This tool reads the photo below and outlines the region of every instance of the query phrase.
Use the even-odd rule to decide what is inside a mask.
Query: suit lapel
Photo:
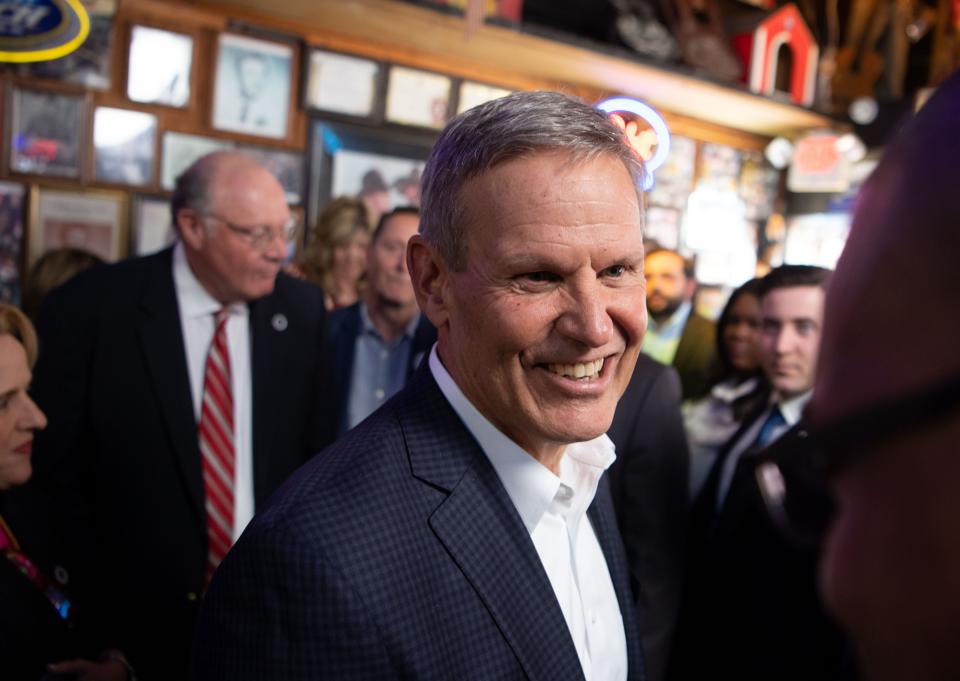
[[[136,320],[138,334],[152,385],[156,393],[158,404],[178,466],[194,511],[201,523],[205,517],[202,475],[197,430],[178,305],[172,276],[172,249],[167,249],[151,261],[156,270],[147,273]]]
[[[618,600],[627,644],[628,679],[640,681],[644,679],[643,655],[640,643],[640,636],[625,553],[617,526],[608,484],[609,476],[604,476],[600,482],[595,499],[589,508],[587,514],[602,550]]]
[[[430,526],[483,603],[529,678],[534,681],[583,681],[580,663],[560,608],[532,541],[489,461],[440,392],[428,368],[424,365],[416,375],[409,389],[413,394],[399,414],[414,476],[433,486],[449,491],[449,496],[429,517]]]

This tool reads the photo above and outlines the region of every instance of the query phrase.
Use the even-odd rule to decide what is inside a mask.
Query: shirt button
[[[376,389],[374,394],[376,398],[376,399],[381,400],[383,399],[385,395],[385,391],[382,389]]]

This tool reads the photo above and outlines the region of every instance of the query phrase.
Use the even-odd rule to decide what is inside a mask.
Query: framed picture
[[[21,74],[33,77],[56,79],[93,89],[102,90],[110,89],[111,81],[111,62],[114,27],[114,15],[119,0],[83,0],[83,4],[87,11],[90,21],[90,28],[88,36],[76,50],[63,57],[49,61],[33,63],[21,66]],[[21,4],[39,4],[37,3],[17,3]],[[15,3],[3,3],[9,5]]]
[[[0,182],[0,302],[10,303],[16,305],[20,304],[20,294],[22,251],[24,232],[24,204],[25,188],[18,183]]]
[[[30,216],[28,239],[28,262],[31,266],[40,255],[50,250],[60,248],[76,248],[90,252],[107,261],[116,261],[126,255],[127,237],[126,223],[127,213],[126,192],[98,190],[76,191],[31,187]]]
[[[656,205],[680,210],[684,209],[693,186],[696,164],[697,146],[695,140],[676,135],[671,138],[670,151],[665,162],[656,172],[655,184],[649,195],[651,205]]]
[[[145,26],[132,26],[128,63],[127,96],[131,101],[182,108],[188,106],[191,90],[191,73],[194,45],[193,36]]]
[[[302,202],[304,186],[304,158],[302,153],[279,150],[250,146],[241,146],[237,149],[251,157],[266,168],[276,177],[283,187],[289,204],[294,205]]]
[[[654,241],[662,247],[674,250],[678,249],[680,242],[679,236],[680,232],[680,214],[679,210],[657,206],[651,206],[647,209],[644,219],[644,238]]]
[[[152,254],[165,248],[175,241],[175,232],[172,225],[169,200],[161,197],[145,195],[137,195],[134,199],[133,203],[131,236],[132,234],[131,254],[139,256]]]
[[[81,174],[82,132],[84,128],[84,98],[79,95],[59,94],[14,88],[11,96],[10,171],[18,173],[45,175],[79,179]]]
[[[500,98],[512,93],[512,91],[506,89],[470,81],[463,81],[460,85],[458,97],[457,112],[459,114],[469,109],[492,100]]]
[[[182,173],[195,161],[208,153],[233,148],[235,144],[224,140],[173,132],[168,132],[163,135],[162,148],[161,187],[165,190],[172,191],[178,176]]]
[[[436,129],[441,129],[445,124],[448,117],[452,87],[452,82],[449,77],[435,73],[398,66],[391,66],[389,74],[386,105],[386,119],[390,122]]]
[[[382,213],[400,205],[419,205],[421,173],[436,136],[424,131],[390,131],[354,125],[316,121],[311,128],[311,176],[309,182],[308,224],[312,224],[321,210],[332,198],[345,195],[361,197],[367,207],[371,222],[375,224]]]
[[[94,117],[94,151],[96,180],[101,182],[139,186],[152,185],[154,181],[157,133],[157,117],[149,113],[108,107],[98,107]]]
[[[213,100],[213,127],[217,129],[281,139],[287,137],[293,54],[292,46],[238,35],[220,34]]]
[[[309,52],[305,101],[305,106],[310,109],[360,117],[372,117],[376,109],[378,92],[383,70],[380,63],[370,60],[349,55],[314,49]]]

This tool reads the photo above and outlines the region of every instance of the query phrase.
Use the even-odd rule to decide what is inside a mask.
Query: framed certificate
[[[32,187],[30,200],[30,221],[28,239],[28,261],[30,265],[46,251],[59,248],[74,248],[91,252],[106,261],[115,261],[127,255],[127,221],[126,193],[118,191],[93,190],[77,191]]]
[[[448,118],[452,86],[450,77],[435,73],[398,66],[391,66],[389,74],[386,105],[386,120],[390,122],[436,129],[442,129]]]
[[[377,109],[378,97],[384,68],[378,62],[349,55],[319,50],[312,50],[308,58],[307,79],[305,91],[305,105],[307,109],[368,118],[373,117]]]

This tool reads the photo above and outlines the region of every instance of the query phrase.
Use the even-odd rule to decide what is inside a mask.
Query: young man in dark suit
[[[559,93],[523,92],[477,106],[452,121],[438,139],[424,173],[421,232],[409,242],[407,258],[420,308],[438,330],[438,342],[411,382],[397,396],[300,471],[256,519],[218,570],[204,604],[197,639],[195,673],[197,679],[530,679],[536,681],[619,681],[644,679],[643,662],[627,567],[608,490],[602,475],[615,458],[606,431],[633,370],[644,331],[641,212],[638,191],[640,164],[617,127],[588,104]]]
[[[338,433],[342,434],[362,421],[403,387],[429,351],[436,339],[436,331],[425,316],[420,315],[406,263],[406,248],[408,240],[418,231],[419,211],[414,207],[401,207],[382,215],[372,237],[367,256],[367,283],[360,302],[330,313],[327,335],[330,355],[333,361],[338,405]]]
[[[161,253],[86,272],[51,294],[41,311],[39,328],[42,350],[34,381],[35,398],[49,416],[50,426],[36,442],[36,488],[65,503],[77,545],[72,547],[77,585],[92,585],[77,601],[98,619],[103,643],[123,650],[142,681],[186,678],[194,624],[210,574],[258,508],[291,472],[331,439],[332,407],[325,404],[326,380],[322,373],[324,307],[320,290],[279,273],[293,229],[282,186],[264,169],[240,153],[218,153],[200,159],[178,179],[172,202],[172,218],[179,236],[177,244]]]

